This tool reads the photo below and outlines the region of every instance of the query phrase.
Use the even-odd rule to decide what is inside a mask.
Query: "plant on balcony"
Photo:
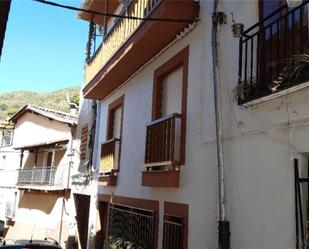
[[[272,83],[268,84],[268,90],[272,92],[273,92],[277,91],[280,87],[282,88],[289,85],[297,83],[303,79],[309,79],[309,55],[308,53],[304,53],[302,54],[296,54],[285,60],[285,66],[281,72],[279,73],[279,77],[275,80],[272,81]]]
[[[106,241],[105,241],[103,249],[144,249],[136,243],[131,241],[125,236],[114,235],[110,235]]]
[[[301,76],[301,74],[306,74],[304,75],[308,76],[309,62],[309,51],[306,52],[306,53],[294,55],[292,58],[292,62],[294,62],[294,68],[290,76],[290,78],[299,79]]]
[[[242,100],[246,99],[249,95],[251,90],[256,84],[256,80],[255,77],[252,81],[252,84],[246,80],[241,81],[241,82],[234,86],[234,87],[232,90],[233,99],[236,103],[239,99]]]

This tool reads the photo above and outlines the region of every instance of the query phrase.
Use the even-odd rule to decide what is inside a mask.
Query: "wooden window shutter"
[[[162,81],[162,94],[161,105],[162,103],[161,110],[161,116],[167,116],[174,113],[178,113],[181,114],[182,110],[182,100],[183,78],[183,67],[181,66],[164,77]]]
[[[88,138],[88,124],[86,124],[82,126],[81,135],[80,153],[80,159],[82,160],[86,159],[87,146]]]

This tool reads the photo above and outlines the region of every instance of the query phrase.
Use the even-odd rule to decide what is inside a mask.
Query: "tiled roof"
[[[56,120],[60,122],[67,123],[73,125],[75,125],[77,122],[77,116],[72,114],[56,110],[42,107],[28,104],[25,106],[17,112],[14,116],[10,118],[10,122],[11,121],[15,123],[19,117],[25,113],[27,111],[33,112],[39,114],[48,118]]]

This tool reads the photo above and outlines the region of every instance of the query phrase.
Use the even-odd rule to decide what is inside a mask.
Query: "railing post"
[[[33,178],[34,170],[31,170],[31,176],[30,183],[32,186],[33,182]]]
[[[52,165],[49,170],[50,171],[48,177],[49,178],[48,181],[48,185],[51,186],[53,185],[54,172],[54,168]]]
[[[238,84],[240,84],[242,79],[242,42],[243,40],[242,35],[239,39],[239,61],[238,66],[239,64],[238,77]]]

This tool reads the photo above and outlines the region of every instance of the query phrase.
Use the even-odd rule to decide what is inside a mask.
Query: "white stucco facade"
[[[177,41],[146,65],[127,82],[102,101],[99,106],[100,118],[97,134],[98,140],[96,152],[99,156],[101,143],[105,142],[107,126],[108,105],[124,94],[123,124],[120,166],[116,187],[99,187],[98,194],[107,194],[160,201],[159,249],[162,243],[162,222],[164,201],[189,204],[189,223],[188,248],[217,248],[217,210],[218,202],[216,145],[213,88],[211,33],[211,20],[212,2],[200,1],[200,21],[190,33]],[[309,92],[307,88],[294,93],[289,93],[275,99],[247,108],[240,106],[233,101],[232,90],[237,82],[239,41],[231,32],[232,19],[230,13],[233,12],[235,21],[245,23],[245,29],[258,22],[258,1],[222,1],[219,8],[227,15],[227,23],[219,27],[218,37],[220,92],[220,102],[222,107],[225,175],[226,211],[226,219],[230,221],[231,237],[231,248],[255,248],[259,249],[274,248],[294,248],[296,239],[295,232],[294,182],[293,158],[299,158],[301,171],[307,166],[306,160],[309,150],[308,136],[309,132],[308,121],[309,115],[307,97]],[[162,188],[142,187],[141,182],[142,166],[144,161],[146,125],[151,121],[154,71],[186,46],[189,46],[189,55],[187,108],[186,163],[181,168],[179,188]],[[97,166],[100,158],[97,156]]]
[[[179,39],[146,65],[122,86],[99,103],[99,116],[96,134],[98,141],[94,152],[99,155],[101,144],[105,142],[107,127],[108,105],[124,94],[123,123],[120,166],[116,187],[107,187],[99,186],[97,193],[152,200],[158,200],[160,204],[158,249],[162,244],[162,236],[164,201],[189,204],[188,249],[217,248],[218,193],[217,180],[217,163],[214,106],[213,87],[211,33],[212,23],[210,14],[213,10],[212,2],[200,1],[200,21],[191,32]],[[223,146],[225,170],[226,218],[230,223],[231,237],[231,248],[244,249],[295,248],[295,232],[294,179],[293,158],[299,158],[302,175],[306,175],[307,160],[309,149],[309,130],[308,87],[250,107],[239,106],[233,99],[232,90],[237,83],[238,67],[239,40],[233,37],[231,30],[232,20],[230,13],[233,12],[235,21],[244,23],[246,29],[258,22],[258,1],[221,1],[220,10],[226,14],[227,23],[220,25],[218,33],[219,69],[219,83],[223,130]],[[151,120],[152,108],[154,71],[188,45],[189,54],[187,106],[186,155],[185,165],[181,166],[180,183],[179,188],[165,188],[145,187],[141,185],[142,167],[144,163],[146,126]],[[99,159],[97,155],[96,165],[99,166]]]

